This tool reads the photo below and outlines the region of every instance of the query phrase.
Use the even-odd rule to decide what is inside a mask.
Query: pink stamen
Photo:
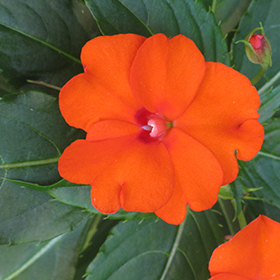
[[[147,110],[144,108],[140,110],[139,110],[135,116],[135,120],[137,124],[141,127],[141,130],[139,134],[139,139],[144,142],[147,143],[161,141],[164,136],[170,128],[172,126],[170,122],[168,122],[162,117],[157,113],[152,113]]]
[[[162,136],[167,132],[168,128],[168,127],[165,120],[160,118],[149,119],[148,124],[151,128],[152,127],[150,135],[152,137],[156,137],[158,138]]]

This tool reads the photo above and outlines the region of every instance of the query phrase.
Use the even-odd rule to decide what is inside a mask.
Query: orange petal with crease
[[[221,164],[224,172],[224,177],[223,184],[227,184],[236,178],[238,171],[238,166],[235,154],[237,149],[237,157],[242,160],[249,160],[253,158],[261,148],[264,136],[264,131],[262,126],[257,120],[259,116],[257,110],[260,105],[260,99],[256,90],[245,76],[230,68],[220,63],[207,62],[207,70],[205,76],[197,94],[193,101],[183,115],[175,121],[175,125],[207,147],[217,158]]]
[[[124,210],[129,211],[154,212],[166,204],[172,195],[175,183],[173,167],[166,149],[162,143],[152,143],[148,144],[140,142],[137,138],[130,137],[130,144],[122,155],[116,158],[112,164],[107,167],[104,171],[97,176],[92,184],[92,202],[95,207],[103,213],[111,213],[117,211],[117,206],[112,211],[112,205],[116,205],[121,206]]]
[[[186,216],[187,210],[187,204],[185,196],[181,186],[178,182],[177,178],[175,177],[176,181],[174,191],[172,196],[168,203],[155,212],[156,215],[168,223],[178,225],[183,222]]]
[[[183,113],[195,95],[203,78],[206,67],[203,56],[196,46],[193,41],[182,35],[178,35],[169,40],[164,34],[156,34],[145,41],[137,53],[131,69],[131,86],[134,94],[142,103],[147,110],[153,112],[157,112],[168,120],[173,120]]]
[[[86,137],[87,142],[88,141],[97,141],[110,139],[122,137],[134,134],[139,133],[140,127],[132,123],[122,121],[112,119],[114,120],[106,120],[98,122],[94,124],[90,127]]]
[[[138,35],[131,34],[127,35],[120,35],[109,37],[100,36],[90,41],[82,48],[81,59],[85,69],[85,73],[76,76],[69,81],[62,89],[59,96],[59,105],[63,116],[69,125],[86,130],[94,123],[101,120],[114,118],[127,121],[134,121],[134,116],[135,112],[143,107],[135,98],[132,93],[129,82],[129,78],[131,65],[139,48],[146,39],[146,38]]]
[[[111,164],[115,162],[115,159],[122,155],[127,148],[131,146],[131,136],[114,139],[108,139],[108,140],[92,142],[84,140],[77,140],[65,149],[59,160],[58,165],[58,169],[61,176],[67,180],[75,183],[82,184],[89,184],[93,182],[97,176]]]
[[[195,211],[201,211],[211,208],[216,202],[218,197],[218,193],[223,180],[223,172],[220,163],[210,150],[204,146],[199,142],[177,128],[173,128],[163,140],[171,158],[175,173],[175,175],[184,194],[186,201],[191,209]]]

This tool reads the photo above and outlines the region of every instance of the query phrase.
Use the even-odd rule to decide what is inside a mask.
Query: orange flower
[[[259,116],[256,111],[260,104],[258,93],[247,78],[234,70],[220,63],[206,62],[194,42],[182,35],[169,39],[164,34],[158,34],[148,38],[132,34],[97,37],[86,44],[82,51],[81,58],[85,72],[74,77],[62,88],[59,99],[61,112],[69,125],[85,130],[87,134],[86,140],[77,140],[64,151],[59,162],[59,171],[62,177],[72,182],[82,184],[92,184],[92,203],[101,213],[114,213],[121,207],[127,211],[154,212],[168,223],[179,224],[185,219],[187,203],[194,211],[200,211],[210,208],[216,202],[220,186],[234,180],[239,172],[235,153],[240,160],[251,160],[261,148],[264,135],[262,126],[257,120]]]
[[[260,215],[260,216],[239,232],[229,241],[216,248],[212,255],[209,265],[209,269],[212,277],[211,280],[280,280],[280,263],[279,259],[280,251],[280,224],[265,216]]]

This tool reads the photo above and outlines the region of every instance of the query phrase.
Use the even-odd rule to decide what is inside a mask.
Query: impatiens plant
[[[192,41],[182,35],[168,39],[164,34],[158,34],[148,38],[132,34],[120,35],[98,37],[87,43],[82,51],[81,59],[86,72],[75,77],[62,88],[59,98],[60,109],[68,124],[87,131],[86,140],[78,140],[65,150],[59,161],[59,171],[61,176],[74,183],[92,185],[91,197],[93,206],[101,212],[107,214],[115,213],[121,208],[128,211],[154,212],[168,223],[179,224],[185,219],[187,203],[192,210],[199,211],[208,209],[214,205],[217,200],[220,187],[233,181],[238,174],[238,165],[234,154],[237,150],[237,158],[250,161],[260,149],[263,141],[263,128],[258,121],[259,95],[248,79],[234,70],[220,63],[206,62],[201,53]]]
[[[159,0],[0,0],[0,280],[171,280],[246,279],[255,280],[279,279],[278,248],[280,213],[280,113],[280,63],[279,0]]]

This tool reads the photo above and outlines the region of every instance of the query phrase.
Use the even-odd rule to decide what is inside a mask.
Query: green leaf
[[[222,34],[225,35],[231,31],[236,27],[239,22],[241,18],[247,10],[252,0],[216,0],[215,3],[215,7],[212,7],[212,11],[214,11],[216,20],[220,25],[221,31],[222,29]]]
[[[88,269],[88,276],[85,280],[120,280],[132,280],[174,279],[189,280],[195,279],[204,280],[209,279],[209,274],[207,266],[213,249],[222,242],[223,236],[215,218],[211,211],[199,212],[195,213],[188,209],[186,220],[178,226],[170,225],[160,220],[149,220],[141,222],[137,221],[130,221],[120,224],[113,229],[110,236],[101,248],[99,253]]]
[[[4,178],[8,178],[47,185],[55,182],[60,179],[57,169],[57,162],[63,150],[78,137],[84,136],[84,133],[68,126],[62,117],[58,108],[57,99],[48,95],[38,92],[32,92],[16,95],[7,95],[0,100],[0,129],[2,137],[0,139],[0,177]]]
[[[1,132],[0,147],[0,177],[2,178],[0,194],[0,239],[2,243],[19,243],[50,239],[77,226],[84,218],[88,216],[88,213],[82,213],[80,208],[69,206],[53,200],[53,197],[47,194],[22,188],[5,179],[7,178],[43,184],[49,184],[55,182],[60,179],[57,169],[57,161],[63,149],[79,136],[81,135],[80,131],[69,127],[63,119],[59,111],[56,98],[50,96],[39,92],[27,92],[19,95],[10,94],[3,97],[0,101],[0,128]]]
[[[98,223],[99,224],[95,223],[98,226],[94,228],[94,224],[91,227],[88,232],[86,242],[84,243],[84,247],[79,259],[74,280],[80,280],[85,279],[86,272],[87,268],[92,261],[96,256],[98,253],[100,248],[107,238],[112,228],[117,225],[119,221],[113,220],[104,219],[100,219]],[[95,222],[97,221],[97,217],[101,218],[101,216],[97,215],[95,215]],[[93,232],[94,230],[96,228],[95,232]]]
[[[116,1],[112,0],[105,1],[101,0],[86,0],[86,4],[89,8],[96,20],[103,34],[108,35],[123,33],[135,33],[140,35],[149,36],[152,34],[163,33],[168,37],[172,37],[179,34],[183,34],[193,40],[204,55],[207,61],[219,61],[228,64],[227,46],[219,28],[215,22],[213,14],[207,12],[202,3],[195,1],[175,1],[165,0],[161,1],[159,6],[157,1],[153,0],[120,0]]]
[[[76,207],[69,206],[54,200],[50,195],[40,192],[24,188],[10,182],[6,181],[0,190],[0,244],[18,244],[35,241],[42,241],[50,239],[63,233],[71,230],[76,227],[85,219],[89,216],[89,214]]]
[[[280,119],[274,119],[264,126],[265,128],[265,138],[262,149],[254,159],[248,162],[239,162],[240,166],[240,175],[243,181],[243,185],[247,188],[262,188],[254,192],[257,197],[262,198],[266,201],[270,203],[275,205],[280,208],[280,176],[279,172],[280,168],[280,146],[279,142],[280,136]]]
[[[148,27],[131,11],[120,2],[111,0],[107,1],[97,1],[85,1],[88,7],[92,13],[95,18],[100,29],[104,35],[110,35],[122,33],[135,33],[144,36],[148,37],[152,34]],[[138,6],[140,4],[134,3]]]
[[[81,48],[89,38],[89,34],[85,31],[84,26],[77,20],[84,14],[82,8],[74,3],[77,1],[61,0],[51,0],[47,1],[43,0],[14,0],[12,1],[0,0],[0,68],[3,72],[3,76],[7,78],[11,83],[18,86],[24,84],[27,79],[35,80],[42,79],[47,82],[55,75],[60,87],[75,74],[82,71],[82,69],[79,58]]]
[[[265,93],[260,95],[261,99],[261,106],[258,112],[260,115],[259,121],[262,123],[263,123],[273,116],[277,110],[280,105],[280,86],[277,86],[277,87],[270,91],[266,91]]]
[[[0,280],[11,280],[15,279],[20,280],[29,280],[33,279],[48,280],[52,279],[67,280],[73,279],[75,273],[79,255],[88,231],[90,221],[85,221],[80,226],[70,233],[63,234],[49,241],[40,243],[36,242],[14,246],[2,245],[0,247],[1,262],[0,263]]]
[[[235,42],[243,39],[254,29],[260,26],[260,21],[264,28],[265,34],[271,44],[272,50],[272,67],[269,67],[265,75],[266,79],[272,79],[280,70],[280,60],[279,43],[280,39],[279,24],[279,18],[280,2],[277,0],[271,0],[267,1],[253,1],[248,10],[242,19],[240,23],[239,29],[235,36],[233,41]],[[251,79],[256,75],[260,68],[260,66],[256,64],[251,63],[246,56],[244,48],[244,44],[240,43],[237,44],[233,43],[232,49],[233,53],[233,61],[232,62],[235,69],[244,74]],[[263,77],[257,84],[258,88],[265,84],[266,80]],[[279,84],[280,82],[279,78],[275,85]]]

